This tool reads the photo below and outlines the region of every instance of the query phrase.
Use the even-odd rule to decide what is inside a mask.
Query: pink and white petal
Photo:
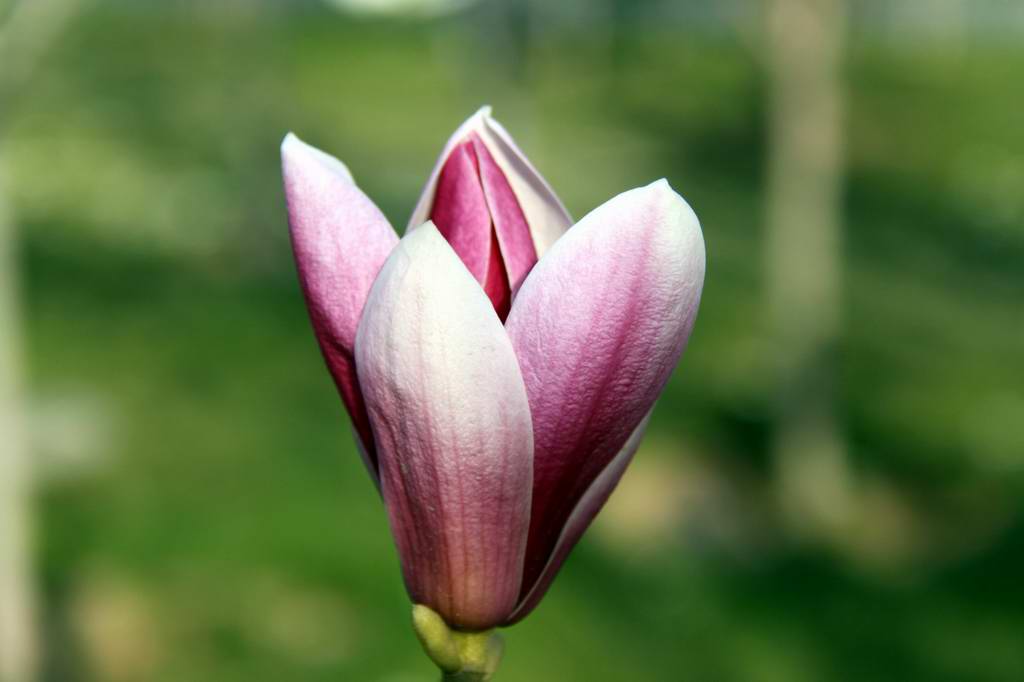
[[[572,225],[572,220],[562,203],[548,184],[516,145],[506,130],[491,117],[491,107],[485,105],[459,127],[447,142],[434,168],[409,221],[408,229],[414,228],[426,221],[430,214],[440,173],[444,163],[455,147],[476,133],[484,143],[512,188],[529,226],[538,258]]]
[[[558,539],[556,546],[544,567],[539,577],[523,595],[520,603],[505,624],[511,625],[525,618],[541,601],[574,547],[602,508],[621,479],[639,446],[650,418],[649,412],[634,431],[620,451],[597,477],[583,495],[570,515]]]
[[[576,504],[623,446],[655,402],[677,362],[690,335],[699,304],[705,268],[704,244],[698,220],[686,202],[663,180],[619,195],[591,212],[565,234],[536,265],[518,292],[506,324],[527,387],[534,428],[534,489],[530,531],[524,574],[524,591],[528,591],[544,569]]]
[[[362,457],[375,481],[377,477],[376,456],[372,433],[357,381],[353,355],[357,326],[373,281],[398,239],[386,218],[370,199],[355,185],[351,174],[341,161],[303,142],[290,132],[281,145],[282,166],[292,245],[300,281],[316,337],[328,367],[351,417]]]
[[[532,427],[526,391],[509,338],[484,292],[432,223],[428,223],[407,233],[384,265],[370,295],[356,339],[356,365],[377,442],[383,496],[402,565],[405,582],[412,599],[439,612],[451,626],[467,629],[486,629],[505,621],[515,606],[520,592],[532,487]]]

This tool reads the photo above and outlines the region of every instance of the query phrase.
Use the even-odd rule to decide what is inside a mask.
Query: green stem
[[[413,626],[426,654],[442,670],[442,682],[488,682],[497,668],[503,649],[503,640],[494,630],[479,632],[465,632],[451,629],[437,613],[423,605],[413,605]]]
[[[489,679],[490,675],[483,673],[462,672],[452,673],[448,673],[442,672],[441,682],[485,682]]]

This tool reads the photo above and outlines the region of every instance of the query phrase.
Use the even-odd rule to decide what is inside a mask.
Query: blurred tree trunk
[[[16,265],[16,233],[13,210],[7,200],[6,134],[14,101],[35,72],[39,59],[66,22],[78,0],[23,0],[0,5],[0,75],[0,682],[29,682],[37,677],[38,650],[35,600],[31,566],[31,476],[22,382],[21,319],[19,304],[19,278]]]
[[[29,510],[30,487],[26,438],[23,419],[20,355],[20,329],[14,247],[14,227],[4,194],[6,178],[3,151],[0,147],[0,679],[4,682],[26,682],[34,677],[36,653],[34,607],[30,573]]]
[[[773,353],[776,371],[774,458],[781,509],[791,528],[812,535],[832,535],[850,521],[852,484],[838,415],[836,378],[841,319],[841,196],[843,165],[843,91],[841,60],[845,18],[843,0],[766,0],[766,56],[769,75],[767,225],[767,277]]]

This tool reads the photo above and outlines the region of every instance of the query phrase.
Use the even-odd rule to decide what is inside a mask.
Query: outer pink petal
[[[694,323],[703,282],[705,263],[704,243],[697,218],[683,199],[664,180],[621,194],[593,211],[564,235],[530,273],[515,300],[506,325],[518,357],[529,397],[534,427],[534,495],[524,579],[524,597],[540,577],[576,504],[623,446],[654,403],[680,357]]]
[[[491,107],[484,106],[459,127],[447,142],[414,210],[407,229],[415,228],[427,220],[431,211],[439,175],[446,160],[454,148],[474,133],[478,135],[509,182],[529,226],[538,258],[572,225],[572,219],[551,188],[516,145],[506,130],[491,117]]]
[[[621,478],[640,444],[649,419],[649,412],[634,431],[620,451],[597,477],[584,494],[570,515],[559,537],[555,548],[543,569],[537,581],[523,595],[520,603],[506,624],[510,625],[526,617],[542,599],[561,567],[580,538],[604,505]]]
[[[372,283],[398,239],[384,215],[356,186],[347,168],[338,160],[289,134],[284,140],[281,149],[284,181],[292,244],[300,280],[318,343],[352,420],[362,456],[372,476],[377,480],[376,453],[371,429],[357,381],[353,355],[357,326]]]
[[[527,395],[510,340],[484,292],[434,226],[429,223],[408,233],[388,259],[374,285],[357,335],[356,354],[359,377],[377,441],[383,493],[410,597],[440,613],[450,625],[467,629],[488,629],[506,620],[519,598],[532,488],[532,430]]]

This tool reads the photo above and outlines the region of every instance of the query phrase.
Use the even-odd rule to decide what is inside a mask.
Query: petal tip
[[[289,131],[281,142],[281,153],[286,175],[289,173],[289,166],[296,165],[310,166],[334,174],[354,183],[353,175],[344,163],[335,157],[307,143],[301,139],[293,132]]]
[[[471,135],[487,129],[494,120],[492,116],[492,105],[483,105],[470,116],[460,128],[465,133],[459,137],[463,140]]]
[[[455,262],[452,266],[461,262],[446,240],[431,220],[427,221],[407,232],[400,241],[398,248],[407,257],[421,263],[439,258],[443,259],[450,256]]]
[[[303,152],[309,145],[303,141],[293,132],[289,131],[284,137],[280,146],[282,157],[287,159]]]
[[[637,189],[646,194],[650,194],[664,200],[671,200],[675,197],[682,198],[672,187],[666,178],[661,178]]]
[[[661,178],[640,189],[644,192],[649,193],[659,202],[664,202],[662,206],[668,205],[678,211],[679,225],[685,230],[702,236],[702,231],[699,220],[692,208],[685,198],[672,187],[667,178]]]
[[[289,131],[284,137],[282,141],[281,146],[282,153],[293,145],[298,142],[298,138],[293,132]]]
[[[414,240],[418,241],[438,238],[443,239],[433,220],[428,219],[425,222],[409,231],[406,237],[411,241]]]

